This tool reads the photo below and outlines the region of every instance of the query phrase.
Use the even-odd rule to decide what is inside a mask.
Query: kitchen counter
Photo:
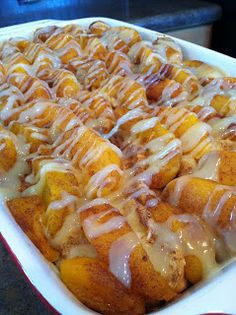
[[[32,290],[30,286],[26,281],[23,275],[16,266],[13,260],[5,248],[2,242],[0,240],[0,314],[3,315],[50,315],[55,313],[50,311],[47,307],[38,297],[36,293]]]
[[[205,1],[195,0],[151,0],[147,1],[143,0],[119,0],[121,1],[100,0],[99,3],[95,0],[61,0],[40,0],[31,2],[26,4],[24,0],[19,1],[2,1],[0,8],[0,26],[4,26],[42,19],[72,19],[93,16],[100,16],[109,17],[126,21],[160,31],[167,31],[182,28],[187,28],[200,25],[212,23],[220,18],[221,14],[221,7],[215,4],[209,3]]]
[[[130,4],[128,21],[135,24],[162,32],[179,29],[187,28],[211,23],[217,20],[221,17],[221,10],[220,6],[203,1],[176,0],[161,1],[149,0],[146,6],[144,0],[140,0],[130,3]],[[136,4],[140,4],[139,6]]]

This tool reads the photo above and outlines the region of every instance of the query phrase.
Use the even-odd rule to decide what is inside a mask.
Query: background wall
[[[222,16],[220,20],[215,23],[213,28],[212,47],[213,49],[236,58],[236,38],[235,34],[236,28],[236,0],[208,0],[208,2],[219,4],[222,8]]]

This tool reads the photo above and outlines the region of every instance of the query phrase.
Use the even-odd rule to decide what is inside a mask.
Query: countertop
[[[168,31],[173,30],[211,23],[220,18],[221,14],[221,7],[215,4],[204,1],[196,0],[119,0],[114,1],[106,0],[99,0],[99,6],[97,0],[39,0],[24,4],[27,0],[16,1],[16,0],[1,1],[0,12],[0,27],[15,24],[42,19],[72,19],[93,16],[101,16],[114,18],[130,22],[159,31]]]
[[[49,1],[45,0],[25,5],[20,5],[14,0],[15,6],[13,5],[13,1],[2,1],[0,9],[0,26],[3,26],[41,19],[53,18],[56,19],[71,19],[90,16],[105,16],[127,21],[156,30],[164,31],[195,26],[210,23],[220,18],[221,14],[221,10],[219,6],[202,1],[178,0],[170,0],[164,1],[152,0],[146,1],[142,0],[126,1],[112,1],[103,0],[99,2],[99,6],[96,5],[98,1],[86,1],[86,6],[80,9],[84,1],[74,1],[72,6],[72,1],[66,0],[59,1],[53,0]],[[16,266],[1,242],[0,243],[0,315],[34,315],[38,314],[43,315],[47,315],[52,314],[32,290]]]
[[[0,242],[0,314],[3,315],[50,315],[55,314],[50,311],[44,303],[40,300],[35,292],[31,288],[25,279],[23,275],[16,266],[13,260],[9,254],[1,241]]]
[[[186,28],[196,26],[212,23],[217,20],[221,17],[221,7],[217,5],[205,1],[173,0],[162,1],[150,0],[148,1],[148,5],[145,5],[145,0],[139,0],[134,2],[130,3],[128,21],[135,24],[148,28],[156,30],[163,32],[173,30]],[[140,2],[140,6],[135,5]]]

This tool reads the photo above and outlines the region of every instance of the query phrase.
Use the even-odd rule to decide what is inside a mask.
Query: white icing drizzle
[[[135,248],[139,243],[139,241],[135,234],[133,232],[129,232],[113,242],[110,248],[109,255],[109,266],[110,270],[119,281],[124,285],[129,288],[131,286],[132,280],[132,276],[129,264],[129,260],[132,253]]]
[[[31,137],[38,140],[46,142],[48,142],[49,139],[48,136],[38,132],[33,132],[32,134],[31,132]]]
[[[45,176],[47,172],[54,171],[60,172],[75,171],[69,162],[65,163],[67,162],[60,163],[60,161],[54,160],[47,160],[49,161],[44,161],[39,170],[39,171],[33,179],[31,179],[35,184],[31,186],[22,192],[22,195],[25,196],[37,194],[38,195],[42,195],[42,193],[45,183]]]
[[[81,227],[78,216],[76,212],[72,212],[67,216],[66,217],[64,221],[62,226],[53,238],[50,237],[50,242],[54,247],[59,248],[67,241],[72,234],[80,230],[82,228]]]
[[[211,127],[207,124],[202,122],[197,122],[186,130],[180,137],[181,142],[183,150],[183,154],[192,156],[193,158],[197,157],[200,152],[205,148],[204,152],[208,151],[214,147],[214,144],[210,135],[211,131]],[[181,125],[187,119],[188,115],[192,115],[196,116],[195,114],[190,112],[183,108],[165,108],[158,112],[158,116],[161,122],[166,117],[165,125],[170,131],[175,132]]]
[[[204,273],[206,277],[215,266],[216,268],[214,246],[214,240],[210,232],[205,227],[203,224],[196,216],[188,214],[183,214],[181,215],[172,215],[163,223],[158,223],[150,219],[148,225],[149,225],[150,232],[158,237],[154,245],[149,245],[148,253],[155,269],[160,272],[163,276],[167,277],[172,273],[171,268],[171,261],[176,253],[179,258],[189,255],[193,255],[199,258],[203,265]],[[186,223],[184,227],[175,232],[171,230],[173,222],[176,221]],[[178,267],[181,267],[180,262]],[[185,267],[183,263],[182,268]]]
[[[92,145],[84,155],[81,159],[79,164],[80,164],[81,168],[84,164],[84,166],[88,167],[93,163],[97,161],[102,156],[103,152],[107,149],[107,145],[104,144],[106,143],[101,143],[100,145],[96,145],[96,143],[93,143]]]
[[[95,249],[92,245],[88,244],[77,244],[79,245],[74,245],[70,246],[68,253],[66,254],[66,258],[69,259],[76,257],[87,257],[96,258],[97,256],[96,250]]]
[[[209,225],[211,225],[223,238],[226,244],[230,250],[234,253],[236,252],[236,235],[235,212],[236,206],[234,203],[230,212],[229,225],[225,228],[220,227],[218,224],[218,220],[226,204],[231,198],[236,196],[236,191],[234,187],[230,187],[222,185],[217,185],[215,189],[211,194],[207,202],[203,211],[203,217]],[[216,205],[213,209],[212,202],[214,197],[221,192],[223,192]]]
[[[168,202],[171,202],[169,203],[175,206],[178,206],[180,201],[181,195],[183,190],[186,186],[191,178],[189,175],[185,175],[187,176],[182,176],[174,180],[175,182],[174,191],[168,197]]]
[[[203,88],[202,88],[198,97],[191,101],[191,105],[195,105],[208,106],[210,105],[215,95],[220,95],[224,93],[221,89],[222,83],[223,85],[223,80],[221,79],[215,79],[213,80]]]
[[[230,216],[230,220],[228,229],[224,229],[222,232],[223,237],[225,241],[225,242],[230,250],[234,253],[236,253],[236,206],[235,204],[231,212]]]
[[[64,133],[63,133],[54,141],[53,146],[54,150],[53,152],[54,156],[61,156],[67,159],[69,159],[70,155],[70,153],[79,140],[82,136],[87,130],[88,129],[84,126],[82,126],[80,127],[75,129],[72,134],[71,137],[63,142]],[[75,154],[73,159],[75,160],[75,156],[77,159],[77,154]],[[79,147],[78,150],[79,152]]]
[[[225,133],[226,133],[228,128],[232,125],[236,125],[236,115],[232,115],[234,116],[219,119],[215,120],[211,123],[212,129],[212,134],[217,137],[223,137]]]
[[[141,165],[157,163],[158,160],[162,159],[166,156],[179,148],[181,144],[180,140],[176,139],[173,139],[164,146],[160,147],[156,146],[156,151],[153,152],[155,153],[151,155],[147,158],[137,163],[138,166]],[[152,149],[154,149],[153,147],[152,145]]]
[[[26,158],[28,154],[29,150],[29,145],[25,143],[22,137],[20,137],[16,138],[14,134],[9,135],[10,139],[12,139],[16,149],[17,153],[17,159],[13,166],[6,173],[0,174],[2,175],[0,179],[0,195],[3,197],[0,199],[5,201],[14,198],[19,197],[20,195],[19,189],[21,184],[20,177],[25,175],[25,174],[29,172],[29,168],[26,161]]]
[[[97,196],[100,197],[101,197],[102,193],[102,189],[110,182],[110,179],[108,177],[109,174],[114,171],[118,172],[118,174],[122,175],[122,171],[121,170],[117,165],[113,164],[112,164],[105,167],[101,170],[96,173],[90,178],[88,183],[85,189],[86,191],[87,197],[90,198],[92,197],[95,191],[97,191]]]
[[[64,192],[63,191],[61,195],[62,199],[53,201],[48,205],[47,211],[50,210],[60,210],[68,206],[74,205],[77,202],[78,198],[76,196],[68,194],[69,193]]]
[[[3,121],[7,120],[12,115],[19,110],[18,107],[14,108],[16,104],[18,101],[22,103],[25,101],[24,96],[20,91],[20,90],[15,87],[11,87],[9,88],[8,88],[0,90],[0,98],[4,98],[6,95],[7,99],[7,100],[3,108],[0,113],[0,119]],[[3,88],[4,86],[0,87]]]
[[[236,240],[235,217],[235,203],[230,212],[230,220],[229,225],[225,228],[219,227],[218,220],[226,204],[232,197],[236,196],[236,192],[235,187],[220,185],[217,184],[214,190],[210,194],[208,199],[205,205],[202,213],[202,217],[209,225],[213,227],[214,231],[216,231],[224,240],[229,249],[234,253],[236,249],[234,241]],[[192,176],[183,176],[175,180],[175,184],[174,191],[168,197],[167,201],[171,203],[172,205],[177,206],[179,205],[180,199],[184,188],[188,183]],[[212,207],[213,200],[215,205],[213,209],[213,205]],[[220,197],[218,199],[217,195]],[[217,203],[215,198],[217,198]]]
[[[18,121],[20,123],[26,123],[33,120],[44,113],[47,108],[48,104],[47,102],[38,102],[32,106],[27,108],[23,111],[21,111],[19,116]]]
[[[125,74],[130,74],[132,73],[131,68],[131,64],[127,56],[123,53],[119,51],[116,52],[116,53],[112,55],[113,57],[113,58],[108,68],[109,73],[120,74],[120,75]],[[108,54],[108,58],[109,60],[109,56]],[[107,62],[106,63],[107,65]]]
[[[156,198],[156,194],[151,190],[150,190],[148,186],[144,184],[140,185],[139,185],[138,189],[133,190],[129,191],[129,186],[127,190],[128,190],[127,194],[129,195],[127,199],[130,200],[135,199],[142,195],[142,194],[145,195],[150,195],[154,197],[155,198],[151,200],[154,200]]]
[[[153,118],[144,119],[140,121],[131,127],[131,132],[135,134],[135,133],[139,133],[155,127],[155,126],[159,121],[157,117],[151,117]]]
[[[147,183],[145,184],[150,185],[152,180],[153,175],[157,174],[161,169],[167,165],[169,161],[181,152],[181,144],[180,140],[174,138],[173,134],[168,135],[164,135],[152,140],[144,146],[149,149],[151,153],[148,157],[136,163],[136,165],[128,171],[128,173],[131,179],[130,181],[131,183],[137,181]],[[133,173],[136,171],[137,167],[141,167],[145,165],[145,170],[140,173],[140,171],[137,175],[133,176]]]
[[[200,78],[208,77],[211,78],[220,78],[227,75],[225,72],[215,66],[213,67],[205,63],[202,63],[199,67],[195,68],[191,68],[194,72],[197,77]]]
[[[186,131],[180,138],[181,142],[182,142],[183,150],[184,153],[190,152],[192,150],[201,142],[204,137],[208,136],[211,131],[211,127],[207,124],[202,122],[199,122],[195,124],[188,129]]]
[[[104,198],[96,198],[89,202],[86,202],[86,203],[77,209],[78,213],[82,212],[92,207],[94,207],[102,205],[108,204],[108,200]]]
[[[109,210],[96,214],[92,215],[87,218],[83,221],[83,228],[85,233],[89,239],[94,238],[96,238],[102,235],[119,229],[125,224],[126,220],[124,216],[117,216],[117,215],[111,218],[107,221],[103,223],[99,223],[100,220],[105,216],[112,213],[113,211],[114,210]]]
[[[218,173],[220,162],[220,155],[218,151],[213,151],[209,153],[204,155],[199,161],[198,168],[191,174],[195,177],[198,177],[218,181],[219,174]]]
[[[214,113],[216,113],[215,109],[213,107],[209,106],[205,106],[205,107],[203,106],[199,112],[197,114],[198,118],[203,121],[209,117],[207,116],[209,116]]]
[[[141,117],[146,114],[145,113],[139,109],[134,109],[132,110],[127,112],[127,113],[117,120],[117,122],[113,129],[107,134],[102,136],[104,137],[102,138],[108,139],[112,137],[115,133],[117,133],[120,127],[121,126],[127,122],[133,119],[140,117]]]
[[[170,81],[168,85],[165,87],[163,91],[160,99],[158,100],[157,105],[159,105],[161,104],[165,106],[171,106],[175,104],[185,100],[186,99],[188,95],[187,91],[182,91],[179,93],[178,93],[176,97],[173,97],[174,92],[179,88],[182,86],[177,82]]]

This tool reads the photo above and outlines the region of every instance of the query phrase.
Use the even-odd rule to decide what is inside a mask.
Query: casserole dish
[[[79,303],[61,282],[55,273],[53,266],[48,263],[21,230],[15,222],[11,215],[2,202],[0,217],[1,224],[0,229],[2,236],[21,265],[23,270],[31,282],[40,293],[52,306],[56,310],[62,314],[89,314],[94,313]],[[198,286],[190,290],[177,301],[158,311],[158,314],[199,314],[209,312],[216,312],[235,313],[236,307],[233,288],[236,278],[236,263],[232,261],[226,264],[217,275]],[[118,21],[105,18],[88,18],[70,21],[57,21],[49,20],[30,23],[13,27],[5,28],[0,30],[0,41],[13,36],[30,36],[34,29],[52,24],[60,26],[66,25],[69,23],[75,23],[86,27],[96,20],[101,20],[113,26],[123,25],[130,26],[139,31],[145,40],[153,41],[158,33],[134,26]],[[208,62],[214,60],[211,65],[216,66],[223,66],[224,70],[232,75],[236,75],[236,70],[233,69],[236,64],[234,59],[198,46],[181,40],[175,39],[182,48],[186,58],[197,59]],[[227,291],[227,296],[224,296],[222,292]]]

